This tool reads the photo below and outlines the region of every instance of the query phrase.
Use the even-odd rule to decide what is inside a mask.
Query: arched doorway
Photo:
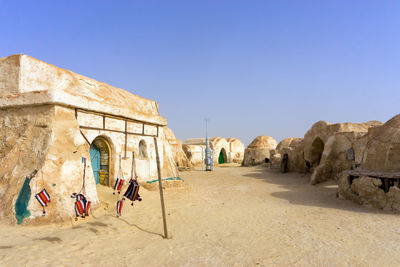
[[[222,148],[219,155],[218,159],[218,163],[221,164],[226,163],[227,161],[227,154],[225,149],[223,148]]]
[[[109,176],[110,170],[109,168],[110,164],[110,145],[104,137],[99,136],[95,138],[90,147],[90,153],[91,163],[96,184],[100,184],[102,185],[109,186],[110,184]]]
[[[324,148],[324,143],[321,138],[317,137],[313,142],[312,144],[311,157],[312,165],[314,166],[318,166],[322,157],[322,155]]]

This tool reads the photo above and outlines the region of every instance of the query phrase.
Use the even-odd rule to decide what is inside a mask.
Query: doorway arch
[[[226,163],[227,161],[227,154],[225,149],[223,148],[221,148],[218,159],[218,163],[221,164]]]
[[[111,148],[109,143],[103,136],[99,136],[95,138],[90,146],[90,154],[91,162],[93,173],[95,179],[96,185],[99,184],[107,186],[110,186],[110,162]]]
[[[311,157],[312,165],[314,166],[318,166],[321,160],[324,149],[324,143],[321,138],[317,137],[318,138],[314,139],[313,144],[312,142]]]

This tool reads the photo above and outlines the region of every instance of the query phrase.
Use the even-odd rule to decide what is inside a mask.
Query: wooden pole
[[[131,179],[133,180],[137,180],[138,177],[136,171],[135,153],[133,151],[132,153],[132,159],[131,174]]]
[[[158,174],[159,188],[161,204],[163,220],[164,232],[164,238],[169,238],[167,228],[167,224],[165,210],[165,206],[163,193],[162,182],[161,170],[160,165],[160,161],[158,147],[157,139],[158,138],[154,137],[154,141],[156,154],[156,158]]]

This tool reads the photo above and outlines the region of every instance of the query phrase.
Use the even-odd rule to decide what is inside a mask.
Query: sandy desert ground
[[[399,215],[360,206],[354,203],[336,198],[336,187],[332,182],[314,186],[308,185],[308,178],[300,174],[281,174],[276,170],[271,170],[264,167],[217,167],[214,172],[195,171],[182,173],[181,177],[185,179],[186,189],[169,189],[165,193],[169,229],[173,239],[163,239],[161,213],[158,192],[141,191],[144,200],[133,207],[125,205],[122,218],[117,218],[114,211],[115,199],[110,188],[100,187],[100,198],[110,206],[102,212],[98,210],[89,218],[78,224],[33,227],[0,225],[0,266],[70,266],[74,264],[89,266],[281,266],[286,265],[309,266],[342,266],[346,265],[369,266],[400,266],[400,238]]]

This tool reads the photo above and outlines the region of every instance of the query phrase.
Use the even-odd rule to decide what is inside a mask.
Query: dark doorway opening
[[[218,163],[221,164],[226,163],[227,161],[227,154],[225,149],[223,148],[222,148],[219,155],[218,159]]]
[[[311,162],[313,167],[318,166],[320,163],[322,156],[324,148],[324,143],[321,138],[317,137],[313,142],[312,144],[311,157]]]

